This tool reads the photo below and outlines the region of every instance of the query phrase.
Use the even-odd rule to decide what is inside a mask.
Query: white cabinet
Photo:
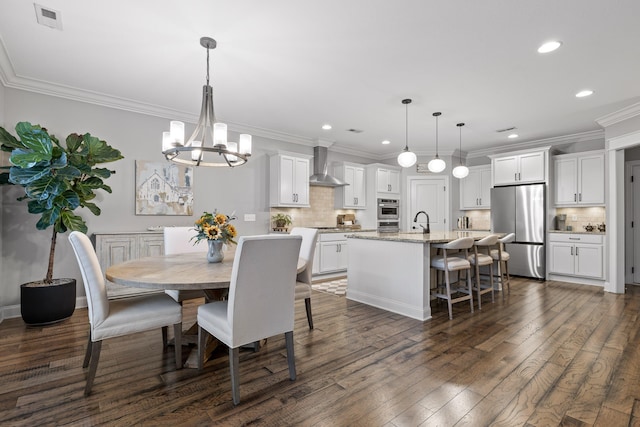
[[[490,209],[491,169],[488,164],[487,166],[470,167],[468,176],[460,180],[460,210],[485,209]]]
[[[340,187],[336,187],[334,192],[335,198],[335,209],[366,209],[366,185],[365,168],[363,165],[348,163],[340,163],[335,165],[334,170],[334,176],[348,183],[349,185]]]
[[[376,187],[378,193],[385,193],[400,194],[400,172],[397,170],[386,168],[382,168],[378,167],[376,171]]]
[[[270,157],[270,207],[309,207],[309,184],[310,156],[297,155],[277,154]]]
[[[164,254],[164,240],[163,233],[153,232],[114,232],[112,233],[94,233],[92,237],[96,252],[103,274],[109,266],[131,260],[149,256],[158,256]],[[107,294],[109,298],[116,298],[153,292],[158,292],[157,290],[134,288],[119,285],[106,281]]]
[[[314,264],[313,273],[317,274],[334,273],[346,271],[348,262],[348,248],[346,235],[352,233],[321,233],[318,237],[318,242],[316,248],[316,258],[314,258]]]
[[[549,272],[556,274],[589,278],[600,279],[604,278],[603,249],[603,235],[552,233],[549,235],[550,265]]]
[[[493,186],[539,182],[545,182],[547,174],[548,149],[544,150],[518,153],[514,153],[510,155],[497,157],[492,156],[493,182]]]
[[[600,151],[554,156],[554,176],[555,204],[560,206],[583,205],[605,205],[605,192],[604,153]]]

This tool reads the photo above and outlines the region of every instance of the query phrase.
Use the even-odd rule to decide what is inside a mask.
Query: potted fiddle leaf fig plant
[[[11,166],[2,168],[0,175],[0,184],[10,184],[22,186],[25,192],[18,200],[26,200],[28,212],[41,216],[35,226],[39,230],[52,229],[47,272],[43,280],[21,284],[21,312],[24,322],[31,325],[54,323],[70,317],[75,309],[76,280],[68,278],[52,278],[57,234],[72,230],[87,232],[86,222],[75,210],[79,208],[85,208],[95,215],[100,215],[101,210],[94,202],[97,189],[112,193],[111,188],[103,181],[116,172],[96,165],[123,159],[121,152],[102,140],[89,134],[70,134],[63,145],[54,135],[49,134],[46,129],[28,122],[21,122],[16,125],[17,138],[0,126],[0,142],[2,151],[9,152]]]

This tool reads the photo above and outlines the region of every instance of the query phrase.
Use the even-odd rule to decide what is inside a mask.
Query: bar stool
[[[471,314],[474,310],[473,305],[473,295],[471,279],[471,265],[468,259],[468,249],[473,246],[474,239],[470,237],[463,237],[447,243],[433,244],[431,246],[442,250],[443,255],[439,256],[434,256],[431,261],[431,268],[436,269],[436,283],[437,289],[433,296],[447,300],[449,317],[452,320],[452,304],[468,300],[470,303]],[[466,270],[467,287],[457,287],[452,289],[451,285],[449,271],[461,271]],[[438,271],[443,271],[445,278],[444,286],[438,283]],[[460,251],[464,251],[464,258],[450,255],[447,251]],[[451,293],[461,293],[465,295],[453,298]],[[458,279],[455,283],[461,282],[460,277],[458,273]],[[443,287],[445,288],[441,291],[438,290]]]
[[[494,296],[493,264],[494,260],[491,255],[491,247],[495,246],[499,239],[498,235],[493,234],[483,238],[483,239],[476,241],[473,246],[474,250],[474,254],[468,257],[469,262],[475,267],[475,280],[476,284],[474,290],[477,290],[478,308],[481,309],[481,303],[482,295],[491,292],[492,303],[495,301]],[[488,265],[490,269],[489,284],[485,283],[481,284],[480,267]]]
[[[510,277],[508,269],[508,262],[510,258],[509,253],[504,250],[504,245],[515,240],[515,233],[511,233],[498,240],[498,249],[491,250],[490,254],[493,260],[497,262],[498,266],[498,279],[501,286],[503,301],[504,299],[504,285],[507,285],[509,294],[510,292]],[[506,274],[506,280],[504,279]]]

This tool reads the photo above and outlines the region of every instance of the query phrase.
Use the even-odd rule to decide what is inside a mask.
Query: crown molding
[[[596,123],[605,128],[620,122],[627,120],[636,116],[640,115],[640,102],[638,102],[615,112],[606,115],[596,119]]]
[[[467,159],[483,157],[488,157],[492,155],[532,148],[540,148],[548,146],[554,146],[572,143],[576,143],[600,139],[604,139],[604,132],[603,128],[598,130],[590,131],[579,133],[530,141],[525,141],[517,143],[510,143],[506,146],[489,148],[470,151],[468,152]]]

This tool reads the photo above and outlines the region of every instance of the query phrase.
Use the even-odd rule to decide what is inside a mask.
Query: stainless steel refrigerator
[[[544,184],[497,187],[491,189],[491,231],[497,233],[515,233],[515,240],[511,243],[506,245],[506,250],[510,255],[508,267],[510,274],[541,279],[545,279],[546,275],[545,260],[545,239],[546,197]]]

